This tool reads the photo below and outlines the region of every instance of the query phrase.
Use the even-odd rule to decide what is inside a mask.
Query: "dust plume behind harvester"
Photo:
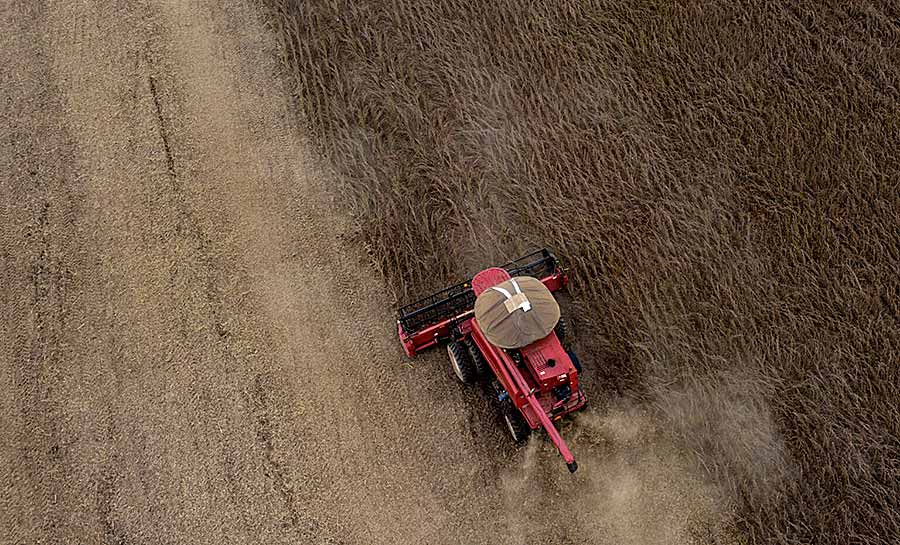
[[[482,381],[489,385],[499,403],[509,431],[516,442],[524,441],[533,429],[543,428],[573,473],[577,468],[577,462],[552,422],[586,405],[586,400],[579,383],[580,364],[574,353],[563,346],[566,328],[553,293],[567,286],[568,278],[555,255],[544,249],[500,267],[491,267],[478,273],[469,281],[452,286],[400,309],[398,333],[405,352],[411,358],[424,349],[439,345],[445,345],[454,374],[466,385]]]

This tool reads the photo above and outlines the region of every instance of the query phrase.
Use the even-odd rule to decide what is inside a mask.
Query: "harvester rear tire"
[[[531,434],[531,430],[521,413],[515,407],[510,400],[506,400],[502,405],[503,418],[509,432],[515,444],[520,445],[526,441]]]
[[[490,368],[484,356],[475,343],[475,342],[470,339],[464,342],[478,376],[483,377],[489,376],[490,372]]]
[[[567,324],[564,318],[560,317],[554,329],[557,337],[560,343],[564,343],[568,332]]]
[[[450,360],[452,370],[460,381],[465,384],[473,384],[477,379],[477,372],[470,358],[468,351],[463,344],[452,340],[447,346],[448,356]]]
[[[582,366],[576,354],[571,350],[566,350],[567,354],[572,362],[575,368],[579,375],[583,374],[582,373]]]

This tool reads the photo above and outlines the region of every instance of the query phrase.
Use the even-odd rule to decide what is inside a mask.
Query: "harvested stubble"
[[[738,505],[739,522],[752,543],[887,543],[900,536],[900,411],[897,400],[900,362],[900,8],[889,2],[700,2],[340,1],[267,0],[284,43],[285,59],[296,84],[297,103],[314,136],[345,180],[338,193],[358,221],[359,236],[401,300],[420,295],[477,268],[546,242],[558,250],[572,268],[581,342],[596,367],[593,387],[635,397],[652,407]]]

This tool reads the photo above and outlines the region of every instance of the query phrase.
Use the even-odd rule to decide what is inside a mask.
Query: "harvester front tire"
[[[475,382],[477,378],[477,372],[469,356],[468,351],[465,346],[458,342],[453,341],[447,344],[447,349],[452,369],[459,380],[465,384],[471,384]]]
[[[567,336],[568,330],[566,322],[564,318],[560,317],[554,329],[557,337],[560,343],[564,343]]]
[[[509,432],[515,444],[520,445],[527,440],[531,432],[531,430],[524,418],[511,402],[508,401],[503,404],[503,418]]]
[[[475,343],[475,342],[470,339],[465,342],[465,344],[476,372],[479,377],[484,377],[489,376],[490,368],[484,356]]]

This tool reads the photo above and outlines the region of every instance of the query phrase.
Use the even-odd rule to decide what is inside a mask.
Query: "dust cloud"
[[[686,455],[677,449],[654,419],[644,411],[620,400],[603,412],[590,410],[580,414],[562,428],[579,462],[578,473],[570,475],[550,443],[536,433],[517,454],[517,464],[502,475],[505,516],[510,543],[584,543],[630,545],[655,545],[705,543],[735,543],[731,529],[732,507],[721,490],[704,479]],[[547,521],[558,521],[558,527],[547,527]],[[570,534],[568,528],[578,528]]]

